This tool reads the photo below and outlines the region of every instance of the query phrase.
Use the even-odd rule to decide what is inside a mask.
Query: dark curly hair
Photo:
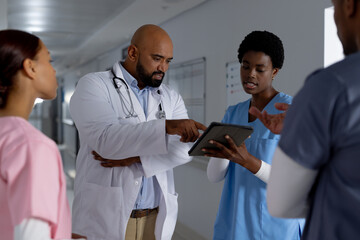
[[[270,57],[273,65],[273,68],[277,68],[281,69],[283,65],[284,59],[284,50],[282,42],[279,37],[272,33],[267,31],[253,31],[244,38],[239,47],[238,52],[238,58],[240,63],[242,63],[242,59],[245,53],[249,51],[263,52]]]
[[[24,60],[28,58],[33,60],[40,49],[40,40],[38,37],[26,32],[17,30],[2,30],[0,33],[0,108],[5,108],[8,96],[14,84],[13,79],[19,70],[22,69]]]

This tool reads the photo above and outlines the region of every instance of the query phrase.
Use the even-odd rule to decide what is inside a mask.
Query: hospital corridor
[[[299,1],[275,0],[113,0],[0,0],[0,217],[0,240],[61,239],[116,240],[221,240],[356,239],[360,232],[355,226],[360,220],[358,177],[353,171],[360,167],[357,162],[360,126],[357,74],[360,45],[360,5],[358,0],[307,0]]]

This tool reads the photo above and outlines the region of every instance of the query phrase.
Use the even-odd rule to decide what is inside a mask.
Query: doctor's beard
[[[136,66],[136,71],[139,78],[146,86],[153,87],[159,87],[162,83],[165,73],[161,71],[157,71],[152,73],[153,74],[148,74],[146,73],[144,68],[140,62],[139,60]],[[153,79],[153,76],[156,74],[162,74],[162,76],[161,80],[157,80]]]

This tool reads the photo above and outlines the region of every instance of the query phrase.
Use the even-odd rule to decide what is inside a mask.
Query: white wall
[[[7,16],[7,0],[0,0],[0,30],[2,29],[6,29],[8,25]]]
[[[221,120],[226,110],[226,62],[237,61],[237,50],[240,43],[247,34],[254,30],[267,30],[275,33],[282,39],[285,49],[285,64],[275,80],[274,84],[277,89],[293,95],[299,90],[308,74],[323,65],[324,21],[324,8],[329,6],[330,1],[294,0],[211,0],[167,22],[162,25],[172,38],[174,43],[174,64],[201,57],[206,57],[206,124]],[[206,160],[195,160],[193,162],[175,169],[176,188],[179,193],[179,213],[177,230],[181,231],[185,239],[211,239],[213,231],[213,226],[222,189],[222,183],[214,184],[209,183],[206,176]],[[77,71],[83,76],[85,68],[88,72],[98,70],[110,64],[110,59],[113,63],[120,52],[121,46],[107,55],[101,56]]]
[[[254,30],[267,30],[275,33],[282,39],[285,49],[285,64],[274,83],[278,89],[292,95],[296,93],[303,83],[305,76],[318,67],[322,67],[323,51],[323,17],[324,3],[318,1],[306,0],[299,1],[291,0],[211,0],[196,8],[181,15],[163,25],[173,39],[174,45],[174,63],[200,57],[206,57],[207,63],[207,74],[206,91],[207,97],[206,120],[207,124],[214,120],[221,120],[226,105],[225,70],[225,62],[237,61],[237,50],[240,43],[247,34]],[[224,97],[219,99],[219,94]]]

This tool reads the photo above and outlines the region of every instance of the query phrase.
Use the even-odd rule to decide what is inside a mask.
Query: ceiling
[[[129,41],[133,33],[139,26],[149,23],[160,25],[170,19],[206,1],[207,0],[25,0],[7,0],[7,22],[8,28],[24,30],[32,33],[40,37],[49,49],[54,60],[54,66],[60,76],[65,71],[80,65],[101,54],[113,48]]]

